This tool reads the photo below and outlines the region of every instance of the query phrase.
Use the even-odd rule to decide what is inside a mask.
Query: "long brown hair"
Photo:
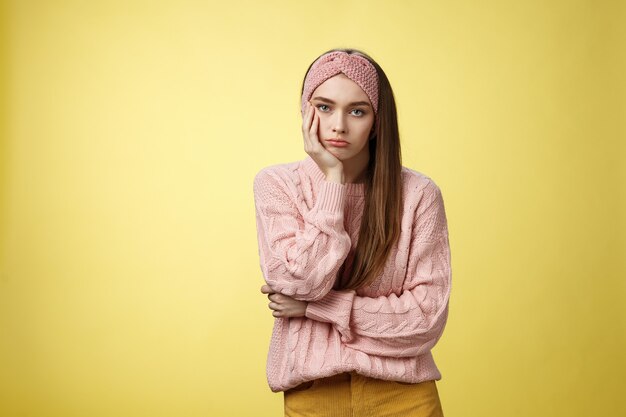
[[[401,228],[402,190],[401,174],[402,170],[400,142],[395,101],[390,83],[382,68],[367,54],[357,49],[349,48],[335,48],[325,52],[319,56],[334,51],[343,51],[350,54],[359,54],[370,61],[378,73],[378,85],[379,93],[378,112],[373,132],[369,141],[369,149],[370,157],[365,180],[365,202],[358,241],[351,267],[345,279],[341,279],[345,265],[343,265],[339,273],[340,278],[335,285],[334,289],[355,289],[365,286],[375,280],[382,269],[393,246],[399,237]],[[304,81],[315,59],[307,70],[302,85],[301,96],[304,90]]]

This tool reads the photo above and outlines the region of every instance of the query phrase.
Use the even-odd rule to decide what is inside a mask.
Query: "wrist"
[[[341,184],[345,183],[345,176],[343,170],[333,170],[326,173],[326,181],[341,183]]]

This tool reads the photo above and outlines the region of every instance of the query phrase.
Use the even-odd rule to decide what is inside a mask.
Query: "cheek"
[[[328,119],[327,115],[320,112],[317,113],[317,114],[319,121],[319,125],[321,126],[326,124]]]
[[[373,127],[373,125],[372,121],[367,120],[363,120],[359,125],[359,130],[365,134],[368,135]]]

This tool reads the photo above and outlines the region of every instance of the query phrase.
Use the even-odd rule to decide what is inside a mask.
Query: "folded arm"
[[[420,355],[430,350],[440,338],[446,323],[448,314],[448,303],[451,285],[450,253],[446,217],[441,191],[432,183],[425,189],[430,190],[424,204],[423,209],[419,209],[414,220],[407,275],[400,295],[392,294],[388,296],[370,297],[357,296],[355,290],[345,291],[332,290],[323,298],[307,305],[306,316],[312,319],[332,323],[339,333],[346,346],[370,354],[383,356],[404,357]]]

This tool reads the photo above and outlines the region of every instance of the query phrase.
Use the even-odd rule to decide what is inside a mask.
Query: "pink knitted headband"
[[[305,79],[304,87],[301,104],[301,109],[303,116],[306,109],[306,104],[310,99],[313,92],[318,86],[328,79],[340,73],[344,73],[349,78],[359,85],[368,97],[373,107],[375,115],[377,115],[378,105],[378,75],[376,70],[369,60],[357,54],[349,54],[343,51],[334,51],[323,55],[316,60],[312,65]]]

